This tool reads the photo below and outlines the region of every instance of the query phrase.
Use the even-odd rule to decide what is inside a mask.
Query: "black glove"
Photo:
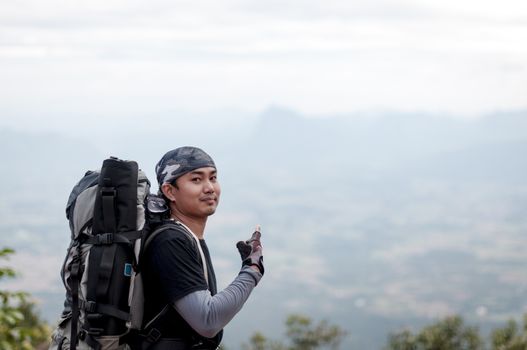
[[[255,231],[250,239],[246,241],[239,241],[236,246],[240,253],[242,261],[242,266],[251,266],[253,265],[258,267],[262,276],[264,273],[263,259],[262,252],[262,246],[260,241],[261,235],[259,226],[257,226]]]

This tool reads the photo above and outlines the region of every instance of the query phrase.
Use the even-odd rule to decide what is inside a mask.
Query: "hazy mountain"
[[[214,156],[219,167],[223,193],[219,211],[209,222],[207,237],[215,262],[220,285],[227,285],[240,267],[234,243],[249,234],[255,223],[263,225],[267,274],[242,312],[226,329],[226,345],[233,350],[254,331],[258,330],[278,338],[287,313],[305,313],[317,319],[325,318],[338,323],[352,334],[344,348],[379,349],[385,343],[387,333],[406,325],[415,325],[452,313],[459,313],[485,329],[494,323],[527,310],[524,268],[527,258],[523,251],[527,226],[527,165],[522,160],[527,150],[527,112],[503,113],[466,121],[442,116],[397,114],[309,118],[292,111],[272,107],[255,120],[242,124],[199,129],[175,139],[165,132],[166,125],[146,135],[133,130],[117,133],[110,139],[6,131],[0,131],[0,151],[4,165],[0,216],[1,244],[15,247],[18,252],[12,262],[25,276],[9,286],[31,290],[42,299],[46,318],[51,320],[58,314],[63,291],[57,276],[69,235],[64,213],[64,205],[69,191],[85,170],[99,166],[103,158],[112,155],[137,160],[154,182],[153,166],[163,152],[183,144],[201,145]]]

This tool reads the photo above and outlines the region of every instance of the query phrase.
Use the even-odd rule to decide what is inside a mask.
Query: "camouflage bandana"
[[[196,169],[204,167],[212,167],[216,168],[215,163],[209,155],[199,148],[189,146],[185,146],[167,152],[156,165],[156,176],[160,187],[166,183],[173,183],[176,179],[185,174]]]

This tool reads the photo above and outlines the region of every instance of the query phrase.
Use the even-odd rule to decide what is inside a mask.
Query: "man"
[[[170,208],[170,219],[173,224],[167,229],[155,236],[149,244],[144,256],[145,314],[147,341],[152,343],[151,349],[161,350],[196,349],[216,349],[221,341],[224,326],[235,316],[260,280],[264,272],[259,225],[249,241],[238,242],[237,246],[242,258],[242,269],[232,283],[222,291],[217,292],[216,280],[208,249],[204,239],[204,232],[208,217],[214,213],[219,202],[221,190],[217,177],[217,170],[213,159],[201,149],[194,147],[181,147],[166,153],[155,167],[160,190]]]

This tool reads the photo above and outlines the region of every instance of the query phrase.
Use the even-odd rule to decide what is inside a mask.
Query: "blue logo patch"
[[[126,263],[124,267],[124,275],[130,277],[132,274],[132,264]]]

